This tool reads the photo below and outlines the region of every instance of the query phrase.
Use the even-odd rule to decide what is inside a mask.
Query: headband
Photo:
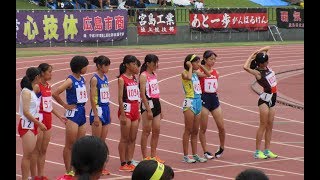
[[[151,180],[159,180],[163,174],[164,170],[164,164],[160,163],[157,161],[157,165],[158,163],[157,167],[155,171],[150,179]]]
[[[191,62],[195,57],[198,57],[194,54],[193,54],[190,59],[189,61]]]

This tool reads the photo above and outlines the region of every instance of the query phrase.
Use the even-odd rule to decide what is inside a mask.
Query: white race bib
[[[21,122],[22,129],[28,129],[33,130],[34,128],[34,122],[27,120],[29,119],[23,118],[22,117]]]
[[[77,102],[78,103],[83,103],[87,102],[88,98],[86,88],[85,86],[81,87],[76,88]]]
[[[152,100],[149,100],[148,103],[151,109],[154,108],[154,105]],[[144,103],[142,103],[142,109],[145,110],[146,108],[144,105]]]
[[[266,78],[268,82],[271,87],[275,87],[277,84],[277,82],[276,77],[274,72],[273,70],[271,74],[270,72],[270,74],[266,76]]]
[[[195,81],[193,82],[194,92],[197,94],[201,94],[202,93],[200,83],[200,81]]]
[[[127,95],[128,99],[132,101],[135,100],[139,100],[140,98],[140,92],[138,86],[139,85],[130,85],[132,86],[127,86]]]
[[[264,92],[262,93],[261,93],[259,97],[261,98],[259,99],[263,99],[262,100],[267,102],[271,101],[271,99],[273,95],[274,94],[269,94]]]
[[[43,111],[47,112],[51,112],[53,108],[52,107],[52,97],[50,96],[48,97],[42,97],[42,103]]]
[[[123,103],[124,112],[130,112],[131,110],[131,104],[129,103]]]
[[[151,94],[156,95],[160,93],[159,89],[159,85],[158,84],[157,79],[153,79],[149,82],[150,90],[151,90]]]
[[[204,91],[208,93],[215,93],[217,91],[218,85],[217,79],[204,79]]]
[[[71,109],[73,110],[66,110],[65,117],[74,117],[76,109]]]
[[[100,91],[100,99],[101,103],[108,103],[110,98],[109,87],[104,87],[106,88],[101,88]]]
[[[184,109],[186,107],[190,108],[188,107],[192,107],[192,99],[184,99],[183,104]]]

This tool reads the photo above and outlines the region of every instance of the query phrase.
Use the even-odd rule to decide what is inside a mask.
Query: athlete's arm
[[[71,110],[75,108],[75,105],[71,106],[64,102],[59,95],[64,91],[69,88],[71,88],[72,84],[72,80],[69,78],[67,78],[66,81],[62,82],[64,83],[60,85],[56,90],[56,91],[53,92],[52,97],[62,106],[66,109]]]
[[[98,112],[96,106],[96,102],[95,104],[94,99],[97,95],[97,79],[96,77],[92,77],[90,81],[90,101],[93,113],[95,117],[98,117]]]
[[[191,80],[192,78],[193,67],[190,61],[187,61],[186,64],[189,68],[188,72],[184,71],[182,74],[182,79],[187,80]]]
[[[147,78],[145,74],[141,74],[139,79],[140,87],[140,95],[142,102],[146,108],[146,112],[147,110],[148,112],[152,110],[151,109],[148,103],[146,95],[146,86]]]
[[[258,52],[257,50],[256,52],[252,53],[245,62],[244,66],[243,64],[243,69],[256,77],[256,79],[259,79],[257,80],[261,79],[261,75],[260,72],[254,69],[251,69],[250,66],[251,62],[255,59],[255,57]]]

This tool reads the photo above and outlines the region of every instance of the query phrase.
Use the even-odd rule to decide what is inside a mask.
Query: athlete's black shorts
[[[147,102],[151,101],[153,102],[153,106],[155,106],[151,109],[153,114],[153,117],[155,117],[161,113],[161,107],[159,98],[152,98],[147,100],[149,101]],[[147,111],[141,107],[143,107],[143,103],[141,102],[140,108],[141,112],[141,114],[145,111]]]
[[[275,106],[276,103],[277,93],[273,93],[272,98],[271,96],[271,101],[269,102],[265,101],[260,98],[259,98],[258,102],[258,106],[259,106],[264,103],[269,107],[271,107]]]

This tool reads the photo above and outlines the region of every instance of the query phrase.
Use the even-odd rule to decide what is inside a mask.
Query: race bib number
[[[127,86],[127,95],[128,99],[132,101],[135,100],[139,100],[140,98],[140,92],[138,86],[139,85],[133,85],[131,86]]]
[[[148,102],[148,106],[149,105],[151,109],[154,108],[154,105],[152,100],[149,100]],[[146,108],[142,102],[142,109],[145,110]]]
[[[272,70],[272,74],[271,72],[270,74],[266,76],[266,78],[268,82],[271,87],[275,87],[277,84],[277,82],[276,77],[274,72]]]
[[[102,108],[101,107],[97,107],[97,112],[99,117],[102,117]],[[91,109],[91,115],[94,116],[94,113]]]
[[[77,102],[78,103],[83,103],[87,102],[88,98],[86,88],[85,86],[81,87],[76,88]]]
[[[215,93],[217,91],[218,85],[217,79],[205,79],[204,82],[204,91],[208,93]]]
[[[200,81],[195,81],[193,82],[194,92],[197,94],[201,94],[202,93],[200,83]]]
[[[260,99],[262,99],[262,100],[267,102],[271,101],[271,99],[273,95],[274,94],[271,94],[263,92],[263,93],[260,94]]]
[[[186,107],[190,108],[188,107],[192,107],[192,100],[190,99],[184,99],[183,105],[184,109]]]
[[[25,118],[23,118],[22,117],[21,122],[22,129],[28,129],[33,130],[34,128],[34,122],[31,121]]]
[[[52,97],[50,96],[48,97],[42,97],[42,103],[43,111],[47,112],[51,112],[53,108],[52,107]]]
[[[151,93],[151,94],[156,95],[160,93],[159,88],[159,87],[158,83],[156,79],[154,79],[149,82]]]
[[[110,96],[109,87],[104,87],[106,88],[101,88],[100,91],[100,99],[101,103],[105,103],[109,102]]]
[[[72,109],[74,110],[66,110],[65,117],[74,117],[76,109]]]
[[[131,110],[131,104],[129,103],[123,103],[124,112],[125,112],[129,113]]]

